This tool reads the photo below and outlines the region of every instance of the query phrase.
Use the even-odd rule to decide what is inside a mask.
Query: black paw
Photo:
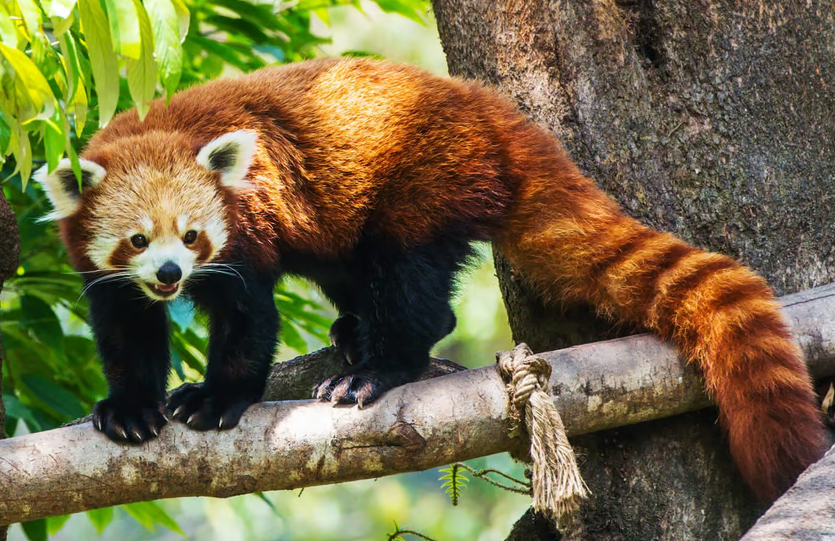
[[[356,335],[356,329],[359,321],[356,316],[349,314],[342,314],[333,323],[329,332],[329,337],[332,345],[338,349],[347,363],[354,366],[359,360],[358,349]]]
[[[258,393],[242,393],[220,392],[215,389],[207,389],[204,383],[187,383],[172,392],[167,403],[167,408],[172,414],[173,418],[186,424],[192,429],[204,431],[214,429],[226,430],[237,426],[244,411],[252,404],[258,401],[261,396],[254,396]]]
[[[92,420],[94,427],[115,442],[139,444],[153,438],[158,437],[161,429],[168,421],[164,413],[164,406],[161,402],[142,405],[128,404],[118,398],[110,397],[97,403],[93,409]]]
[[[394,386],[380,378],[378,374],[371,372],[357,372],[359,373],[328,377],[313,388],[313,398],[323,401],[329,401],[333,404],[356,404],[361,408],[377,399],[380,395]]]

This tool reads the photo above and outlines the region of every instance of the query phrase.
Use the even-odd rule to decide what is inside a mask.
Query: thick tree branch
[[[0,525],[140,500],[199,495],[224,497],[256,491],[290,489],[426,469],[448,463],[515,449],[520,443],[508,437],[510,422],[504,385],[493,365],[410,384],[389,392],[365,410],[304,401],[263,403],[250,408],[237,429],[221,432],[195,432],[178,423],[165,428],[160,438],[142,446],[116,445],[94,430],[89,422],[0,442]],[[552,366],[551,393],[571,435],[575,435],[673,415],[709,406],[696,370],[680,361],[672,349],[650,336],[643,335],[565,349],[543,354]],[[817,376],[835,374],[835,285],[784,297],[785,310]],[[266,398],[302,397],[323,372],[316,366],[334,362],[331,353],[318,352],[275,368]],[[457,369],[438,360],[435,370],[448,371]]]
[[[834,448],[828,451],[824,458],[812,466],[800,476],[796,484],[763,515],[741,541],[817,541],[831,539],[835,528],[835,453]]]

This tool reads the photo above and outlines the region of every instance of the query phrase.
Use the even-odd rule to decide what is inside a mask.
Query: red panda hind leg
[[[682,354],[703,370],[707,391],[719,408],[720,421],[730,443],[731,452],[744,478],[760,497],[771,502],[787,489],[804,469],[823,455],[824,427],[816,406],[809,372],[765,281],[729,257],[699,250],[670,235],[647,228],[622,213],[614,202],[589,180],[565,165],[565,156],[557,156],[551,169],[559,175],[533,177],[523,181],[515,209],[498,241],[499,248],[543,298],[558,301],[589,300],[599,312],[619,322],[639,324],[676,344]],[[542,175],[546,167],[531,170]]]

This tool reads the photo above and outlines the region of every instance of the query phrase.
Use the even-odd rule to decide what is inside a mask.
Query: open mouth
[[[179,283],[169,285],[161,284],[155,284],[147,283],[148,287],[152,290],[153,293],[161,297],[168,297],[176,294],[179,288]]]

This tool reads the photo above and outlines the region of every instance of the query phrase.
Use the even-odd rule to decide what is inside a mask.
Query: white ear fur
[[[211,141],[200,150],[197,157],[197,162],[210,171],[220,172],[222,185],[238,190],[252,187],[250,182],[246,179],[246,175],[251,165],[256,148],[257,134],[250,131],[241,130],[225,134]]]
[[[46,164],[34,173],[32,178],[42,186],[53,207],[53,211],[39,220],[43,221],[58,220],[72,215],[79,209],[81,201],[81,191],[79,191],[78,182],[72,169],[70,158],[66,158],[61,160],[55,170],[50,173]],[[98,186],[106,173],[105,169],[97,163],[83,159],[78,159],[82,174],[82,190]]]

